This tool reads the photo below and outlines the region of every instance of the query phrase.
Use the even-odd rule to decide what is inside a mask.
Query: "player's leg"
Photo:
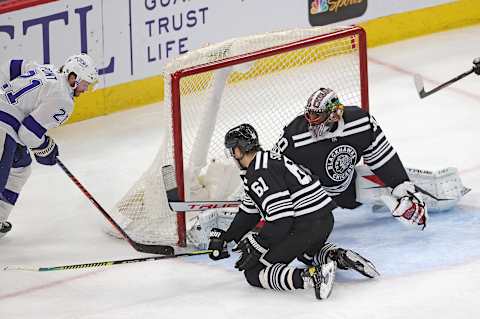
[[[18,199],[21,189],[22,189],[31,173],[30,163],[31,165],[31,158],[25,146],[22,146],[15,143],[15,148],[13,154],[13,158],[10,170],[5,183],[5,177],[2,175],[2,180],[0,196],[0,221],[9,228],[8,232],[11,228],[11,223],[6,221]],[[6,231],[2,234],[5,235]]]
[[[310,288],[315,288],[317,298],[322,299],[328,297],[332,288],[336,266],[334,262],[329,261],[323,265],[319,265],[306,269],[289,266],[289,263],[304,252],[306,248],[312,245],[321,246],[327,239],[333,227],[333,215],[330,213],[320,219],[308,220],[295,224],[295,230],[288,238],[273,247],[265,254],[264,259],[270,263],[268,266],[260,263],[258,267],[245,271],[244,274],[248,283],[253,286],[276,290],[290,290]]]
[[[325,243],[321,249],[314,255],[313,260],[313,264],[321,264],[326,262],[327,260],[331,259],[337,262],[338,268],[345,270],[354,270],[365,276],[369,278],[374,278],[380,275],[373,263],[353,250],[342,248],[332,243]]]
[[[7,134],[3,131],[0,131],[0,155],[1,153],[0,162],[0,237],[4,236],[12,229],[11,223],[7,222],[7,220],[9,213],[10,212],[4,211],[3,206],[5,199],[3,195],[9,176],[11,168],[13,164],[16,148],[16,142]]]

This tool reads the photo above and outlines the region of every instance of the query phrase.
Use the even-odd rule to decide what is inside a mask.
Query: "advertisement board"
[[[308,0],[304,2],[297,1],[249,0],[231,0],[225,1],[203,0],[194,1],[180,0],[62,0],[7,13],[0,14],[0,61],[7,61],[13,58],[32,59],[41,63],[52,63],[61,65],[67,56],[80,52],[88,52],[98,63],[102,81],[99,87],[105,87],[158,75],[166,62],[173,57],[208,44],[234,37],[311,25],[342,24],[352,24],[397,13],[452,2],[448,0],[426,0],[422,1],[410,0],[397,1],[365,0]]]

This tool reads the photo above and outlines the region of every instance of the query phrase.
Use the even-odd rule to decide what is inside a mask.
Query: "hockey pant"
[[[313,253],[323,246],[330,234],[333,228],[334,222],[333,214],[331,212],[318,219],[313,220],[307,217],[302,222],[301,220],[294,225],[293,230],[284,240],[277,244],[272,246],[263,258],[269,263],[268,267],[260,262],[258,266],[244,272],[247,282],[253,286],[276,290],[291,290],[304,288],[304,281],[301,276],[301,272],[305,269],[288,266],[294,259],[306,253]]]
[[[18,198],[20,192],[30,175],[31,171],[30,165],[32,161],[28,149],[24,146],[16,143],[14,139],[3,131],[0,131],[0,152],[1,156],[0,161],[0,221],[6,221]]]

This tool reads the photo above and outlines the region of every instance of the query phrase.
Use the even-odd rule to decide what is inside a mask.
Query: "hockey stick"
[[[435,196],[429,192],[423,189],[416,185],[415,186],[415,190],[428,196],[437,201],[445,201],[454,200],[456,199],[443,198],[439,198]]]
[[[475,72],[475,73],[480,75],[480,57],[473,60],[474,66],[470,70],[463,73],[436,87],[429,91],[425,91],[424,86],[423,80],[420,74],[414,74],[414,82],[418,93],[420,98],[424,98],[444,88],[465,77]]]
[[[415,190],[428,196],[437,201],[447,201],[454,200],[456,199],[446,198],[439,198],[427,191],[415,185]],[[387,186],[373,186],[365,189],[377,189],[390,188]],[[469,188],[467,192],[471,190]]]
[[[115,221],[107,212],[95,199],[85,188],[80,182],[68,169],[62,162],[61,160],[57,158],[57,163],[60,167],[75,184],[82,192],[94,205],[102,214],[112,225],[123,237],[134,249],[140,252],[156,254],[170,255],[174,255],[174,249],[172,246],[162,245],[151,245],[139,243],[132,240],[126,233]]]
[[[166,165],[162,167],[162,175],[166,192],[168,203],[170,209],[177,212],[194,211],[201,211],[209,209],[220,208],[232,208],[240,206],[240,201],[180,201],[178,194],[178,189],[176,181],[174,169],[172,165]]]
[[[150,257],[129,259],[117,260],[105,261],[89,263],[78,264],[57,266],[47,267],[38,267],[17,265],[7,266],[3,266],[1,270],[6,271],[17,270],[24,271],[29,271],[44,272],[48,271],[69,270],[74,270],[88,268],[106,267],[115,265],[136,263],[150,261],[154,261],[164,259],[168,259],[187,256],[192,256],[208,254],[214,251],[212,250],[201,250],[171,255]]]
[[[169,202],[168,202],[170,209],[176,212],[195,211],[201,211],[210,209],[221,208],[234,208],[240,205],[240,201],[177,201],[169,199]]]

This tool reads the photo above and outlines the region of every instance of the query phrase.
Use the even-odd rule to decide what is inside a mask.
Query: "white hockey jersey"
[[[20,144],[25,145],[30,148],[36,148],[44,142],[47,130],[58,126],[67,120],[73,111],[73,90],[69,85],[65,75],[61,73],[52,65],[41,65],[34,63],[25,63],[20,60],[14,60],[0,68],[0,129],[5,131]]]

